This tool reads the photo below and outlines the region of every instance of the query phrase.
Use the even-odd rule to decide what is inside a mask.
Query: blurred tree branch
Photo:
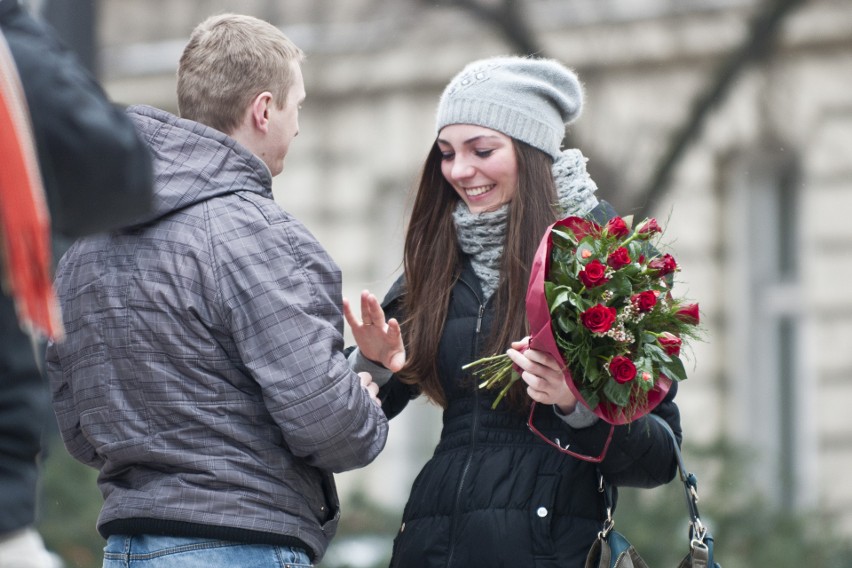
[[[528,24],[521,8],[524,0],[501,0],[497,2],[485,0],[439,0],[435,2],[424,0],[425,3],[434,4],[436,3],[441,6],[456,6],[470,12],[478,18],[489,23],[497,29],[515,52],[521,55],[535,55],[539,57],[546,57],[538,41],[534,32]]]
[[[704,91],[699,94],[693,103],[689,116],[683,124],[672,136],[667,149],[658,163],[647,185],[637,195],[637,217],[642,218],[649,215],[654,206],[668,191],[672,173],[691,144],[697,140],[704,124],[712,109],[721,102],[748,64],[760,58],[767,58],[772,51],[773,43],[784,20],[792,10],[805,0],[771,0],[766,2],[764,8],[756,14],[751,23],[751,31],[739,50],[732,53],[724,60]]]

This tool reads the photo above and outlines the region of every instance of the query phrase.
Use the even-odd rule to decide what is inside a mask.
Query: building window
[[[805,420],[806,388],[813,380],[803,367],[802,343],[803,321],[799,268],[799,223],[800,199],[797,169],[788,153],[778,150],[757,150],[737,153],[726,165],[723,187],[724,234],[725,314],[727,401],[731,408],[729,428],[734,438],[754,449],[753,478],[762,481],[756,489],[782,508],[791,509],[813,505],[809,463],[816,457],[815,444],[805,442],[811,437],[812,421]]]

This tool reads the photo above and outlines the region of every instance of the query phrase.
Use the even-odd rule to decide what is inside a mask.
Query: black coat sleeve
[[[612,440],[603,461],[599,465],[600,472],[608,482],[615,486],[654,487],[668,483],[676,474],[677,462],[672,440],[662,425],[655,420],[645,416],[627,424],[614,427]],[[567,437],[572,449],[586,455],[599,455],[612,428],[609,423],[600,420],[588,428],[575,429],[568,427],[569,432]],[[680,444],[682,437],[679,409],[674,401],[678,386],[673,382],[667,397],[652,411],[665,420],[671,427]]]
[[[18,69],[30,114],[41,170],[54,230],[70,238],[125,226],[149,210],[152,196],[152,167],[149,152],[123,110],[110,102],[106,95],[73,53],[63,46],[49,27],[33,18],[15,3],[4,0],[0,9],[0,25]]]

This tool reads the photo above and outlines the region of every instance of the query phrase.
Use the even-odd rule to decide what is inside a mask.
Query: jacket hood
[[[272,176],[265,163],[234,139],[217,130],[194,121],[183,119],[164,111],[145,105],[135,105],[128,108],[127,112],[141,136],[152,152],[154,169],[154,194],[152,210],[135,221],[132,225],[146,224],[180,209],[235,191],[248,191],[272,198]]]

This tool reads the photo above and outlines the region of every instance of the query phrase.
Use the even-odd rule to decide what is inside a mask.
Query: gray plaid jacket
[[[230,540],[306,545],[316,561],[321,557],[337,526],[338,504],[332,473],[368,465],[384,447],[388,424],[380,408],[371,402],[343,355],[340,270],[306,228],[272,201],[270,172],[259,158],[223,133],[152,108],[136,106],[128,111],[153,151],[155,162],[155,214],[122,231],[78,240],[61,260],[56,279],[67,335],[65,342],[48,345],[48,369],[55,410],[66,447],[76,459],[100,470],[99,483],[105,502],[97,525],[102,535],[149,532],[222,538]]]

